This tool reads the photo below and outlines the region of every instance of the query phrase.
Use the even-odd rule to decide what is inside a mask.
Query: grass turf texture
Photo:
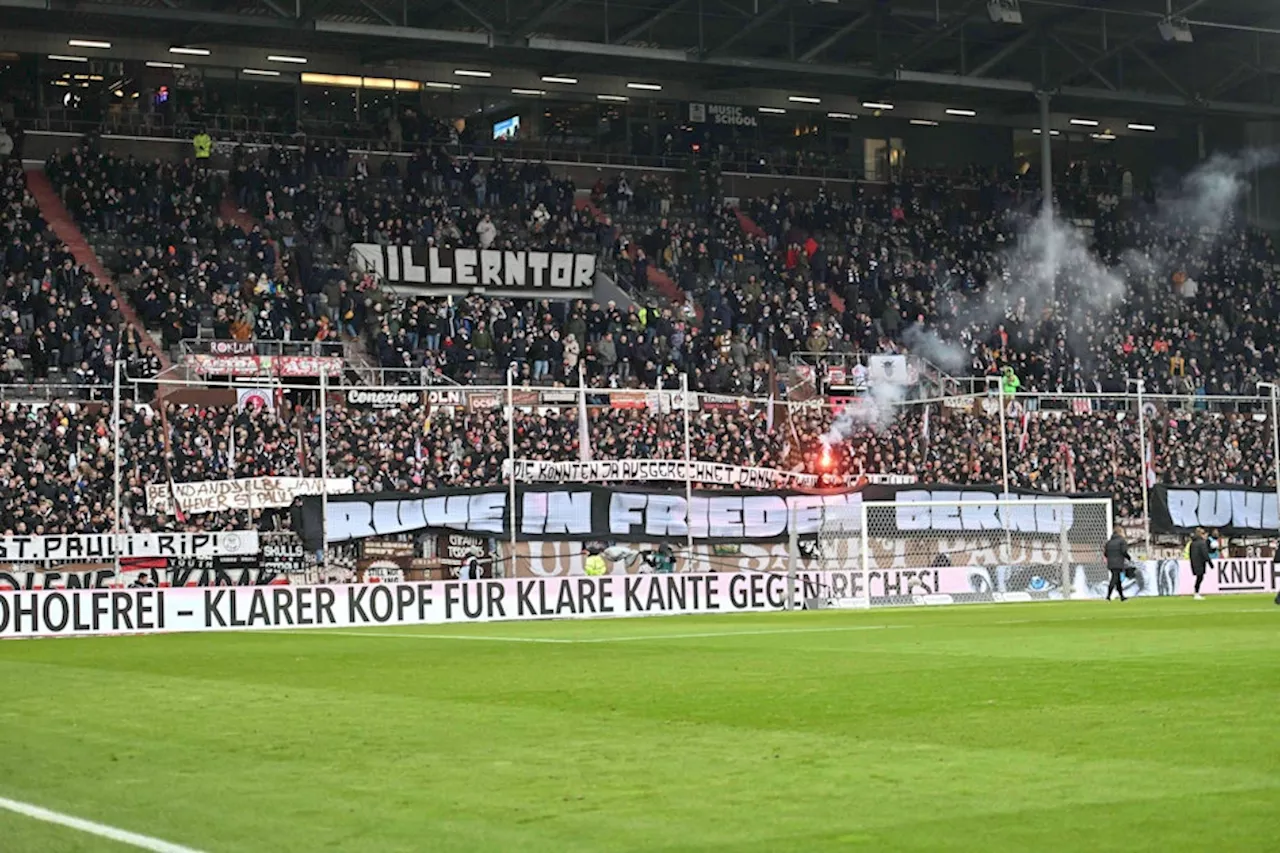
[[[207,851],[529,851],[1253,851],[1273,848],[1280,790],[1280,609],[1257,597],[1225,597],[1203,602],[1175,599],[926,609],[401,628],[388,632],[233,633],[0,643],[0,795]],[[0,811],[0,852],[128,851],[118,844]],[[586,640],[564,643],[447,639],[439,636]]]

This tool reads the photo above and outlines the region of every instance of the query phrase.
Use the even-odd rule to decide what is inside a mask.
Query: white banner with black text
[[[916,482],[915,476],[871,474],[824,475],[767,468],[735,466],[721,463],[697,461],[638,459],[574,461],[545,461],[520,459],[514,461],[517,482],[548,483],[692,482],[699,485],[713,485],[746,489],[784,489],[851,488],[863,483],[904,485]],[[503,477],[508,476],[511,470],[510,460],[503,463]]]
[[[489,291],[512,295],[535,294],[542,298],[589,296],[594,285],[597,257],[590,253],[532,251],[511,251],[469,248],[426,248],[357,243],[352,246],[350,260],[353,270],[375,273],[388,283],[405,288],[417,288],[441,294]]]
[[[257,510],[290,506],[299,497],[322,494],[324,481],[320,478],[280,477],[256,477],[227,480],[201,481],[178,483],[154,483],[146,486],[148,508],[153,514],[174,512],[174,498],[184,514],[191,515],[223,511]],[[350,494],[355,490],[352,478],[328,478],[328,494]]]
[[[112,560],[116,558],[184,558],[253,555],[259,553],[259,535],[257,531],[226,531],[203,533],[77,534],[37,536],[0,536],[0,563]]]

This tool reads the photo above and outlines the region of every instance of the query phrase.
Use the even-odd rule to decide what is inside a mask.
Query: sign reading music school
[[[596,255],[588,253],[486,250],[470,248],[425,248],[356,243],[351,247],[351,264],[355,269],[374,272],[393,285],[416,287],[439,293],[465,293],[477,290],[499,290],[517,295],[521,293],[535,294],[542,298],[589,296],[593,287],[596,268]]]

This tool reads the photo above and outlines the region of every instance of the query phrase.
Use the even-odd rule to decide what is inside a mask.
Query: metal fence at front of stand
[[[484,425],[503,459],[483,483],[458,482],[514,491],[519,482],[576,483],[577,469],[555,467],[579,459],[574,447],[550,448],[539,458],[522,460],[516,431],[543,418],[559,419],[570,432],[585,418],[589,424],[607,420],[615,427],[653,418],[668,443],[645,462],[683,463],[681,479],[668,484],[688,497],[707,484],[695,479],[696,465],[751,463],[751,457],[710,459],[692,437],[722,426],[741,435],[758,428],[769,436],[771,464],[788,465],[786,475],[816,474],[782,452],[816,444],[840,411],[859,404],[856,398],[805,401],[709,394],[681,387],[612,389],[489,383],[473,386],[387,383],[385,387],[333,385],[325,376],[250,382],[127,378],[121,371],[111,389],[97,389],[98,400],[69,399],[69,386],[0,386],[0,406],[10,415],[37,417],[38,406],[92,402],[109,428],[101,438],[114,460],[110,506],[115,530],[214,529],[225,523],[219,509],[191,513],[183,524],[166,515],[151,515],[134,496],[125,514],[121,488],[135,476],[138,448],[196,447],[236,446],[233,423],[276,444],[271,475],[312,478],[327,485],[332,478],[350,477],[365,465],[372,471],[388,447],[403,449],[432,439],[452,422],[467,428],[456,433],[460,439]],[[1130,512],[1116,514],[1140,535],[1147,550],[1176,542],[1152,535],[1145,460],[1152,442],[1198,426],[1250,430],[1261,457],[1256,490],[1277,486],[1275,396],[1196,397],[1197,407],[1181,408],[1184,397],[1146,394],[1001,394],[997,392],[924,398],[901,402],[890,420],[910,418],[907,440],[925,444],[949,433],[959,442],[980,442],[992,466],[965,472],[968,484],[1036,489],[1059,494],[1081,492],[1065,462],[1069,452],[1117,454],[1110,462]],[[1029,484],[1020,468],[1023,443],[1034,429],[1073,418],[1088,435],[1055,462],[1054,449],[1036,448],[1043,467]],[[289,527],[290,501],[239,521],[272,528]],[[351,544],[326,550],[315,571],[346,569],[354,558]],[[868,425],[849,438],[859,458],[875,461],[875,426]],[[218,476],[233,479],[265,473],[243,445],[236,465],[255,466],[252,471],[224,471]],[[133,403],[136,392],[158,386],[164,405]],[[522,544],[517,549],[513,531],[496,538],[520,555],[531,551]],[[908,472],[872,467],[860,473],[903,476]],[[605,463],[616,458],[601,444],[592,458]],[[141,484],[163,491],[187,484],[181,482]],[[407,559],[427,559],[420,539]],[[532,472],[569,479],[524,480]],[[1159,456],[1153,457],[1162,478],[1168,472]],[[449,462],[450,440],[439,445]],[[612,486],[631,482],[617,474]],[[436,464],[420,455],[421,465]]]

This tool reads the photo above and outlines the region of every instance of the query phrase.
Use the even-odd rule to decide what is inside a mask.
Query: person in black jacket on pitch
[[[1107,593],[1107,600],[1111,600],[1112,592],[1118,593],[1121,601],[1126,601],[1122,584],[1127,563],[1130,559],[1127,542],[1123,535],[1121,526],[1115,525],[1113,532],[1113,536],[1105,543],[1104,552],[1108,569],[1110,573],[1110,580]]]
[[[1205,532],[1203,528],[1197,528],[1190,545],[1189,554],[1190,567],[1195,578],[1194,591],[1196,600],[1202,600],[1201,587],[1206,571],[1213,566],[1209,545],[1205,537]]]

